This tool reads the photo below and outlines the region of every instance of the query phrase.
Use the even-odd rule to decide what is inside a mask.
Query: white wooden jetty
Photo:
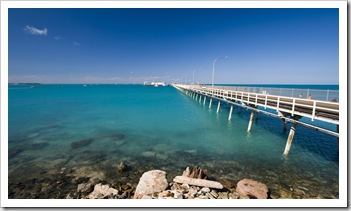
[[[211,108],[213,99],[217,99],[217,112],[219,112],[221,102],[225,102],[231,104],[228,120],[231,120],[234,104],[240,107],[244,107],[251,110],[250,118],[247,131],[250,132],[255,113],[261,113],[283,119],[284,129],[286,129],[286,122],[293,122],[283,155],[288,155],[290,148],[293,139],[297,124],[299,124],[334,136],[339,137],[338,131],[339,121],[339,103],[330,101],[311,99],[306,99],[299,97],[292,97],[277,95],[272,95],[264,91],[263,93],[240,91],[230,89],[230,86],[226,87],[196,85],[180,84],[173,84],[174,87],[186,94],[193,97],[201,102],[203,96],[203,103],[205,106],[206,98],[209,99],[209,108]],[[318,127],[314,125],[299,121],[300,117],[306,117],[311,119],[311,122],[318,120],[330,123],[335,124],[337,128],[337,132]]]

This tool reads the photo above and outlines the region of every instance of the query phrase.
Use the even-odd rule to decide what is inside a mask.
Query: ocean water
[[[248,110],[234,108],[232,119],[228,121],[229,105],[222,103],[220,112],[216,114],[217,102],[213,102],[212,108],[208,107],[209,101],[198,101],[172,87],[156,87],[137,85],[38,85],[33,88],[28,85],[9,85],[8,111],[9,183],[9,198],[43,197],[41,196],[20,194],[26,188],[40,186],[39,190],[44,191],[44,178],[51,178],[59,172],[75,177],[90,177],[97,176],[110,183],[129,182],[136,185],[144,172],[154,169],[166,170],[169,183],[177,175],[181,175],[187,166],[192,167],[197,165],[208,171],[209,178],[234,187],[239,180],[246,178],[265,183],[270,189],[272,196],[291,198],[339,198],[339,178],[338,141],[336,137],[306,128],[302,126],[297,127],[292,146],[288,157],[284,157],[283,153],[291,124],[287,124],[288,131],[283,131],[282,120],[261,114],[253,124],[250,133],[246,131],[250,114]],[[128,172],[119,172],[117,166],[121,161],[128,165]],[[316,122],[322,127],[334,130],[336,126],[321,122]],[[34,181],[32,186],[19,186],[20,182]],[[50,194],[45,196],[51,198],[58,197]]]

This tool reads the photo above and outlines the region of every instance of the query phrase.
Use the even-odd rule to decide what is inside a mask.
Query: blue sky
[[[145,81],[187,82],[192,84],[193,78],[196,83],[212,83],[212,66],[214,59],[226,56],[230,58],[218,60],[215,64],[215,83],[248,84],[339,84],[339,18],[338,9],[228,9],[139,9],[9,9],[8,23],[9,51],[9,82],[74,83],[141,83]]]

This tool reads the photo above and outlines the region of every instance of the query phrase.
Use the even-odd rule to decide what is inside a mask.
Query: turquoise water
[[[225,183],[230,182],[234,184],[241,179],[250,178],[267,184],[272,194],[292,198],[339,198],[339,184],[338,139],[332,136],[300,126],[298,126],[288,158],[282,157],[289,131],[284,132],[282,120],[260,114],[258,120],[254,122],[250,133],[246,132],[250,111],[234,108],[232,120],[228,121],[229,108],[228,104],[222,104],[220,112],[216,113],[217,102],[213,102],[212,109],[208,108],[208,98],[205,105],[172,87],[156,87],[136,85],[39,85],[31,89],[29,85],[9,85],[9,123],[9,182],[13,184],[25,177],[35,178],[48,177],[54,173],[65,171],[76,177],[88,177],[97,176],[111,183],[129,181],[136,185],[143,172],[153,169],[160,169],[166,171],[170,182],[174,176],[181,175],[185,167],[198,165],[208,170],[210,178]],[[117,166],[123,160],[129,167],[127,174],[118,172]],[[75,148],[70,144],[85,139],[93,140],[82,147]],[[333,130],[335,126],[323,123],[317,123]]]

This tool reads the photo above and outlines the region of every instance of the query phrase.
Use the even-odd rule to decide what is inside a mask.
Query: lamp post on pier
[[[193,86],[195,83],[194,77],[195,79],[194,75],[197,70],[201,70],[201,68],[197,69],[194,69],[193,72]]]
[[[214,89],[213,91],[214,87],[214,78],[215,64],[216,61],[222,59],[226,59],[229,57],[227,56],[223,57],[222,57],[214,59],[213,63],[213,67],[212,80],[212,95],[213,97],[213,93]]]

